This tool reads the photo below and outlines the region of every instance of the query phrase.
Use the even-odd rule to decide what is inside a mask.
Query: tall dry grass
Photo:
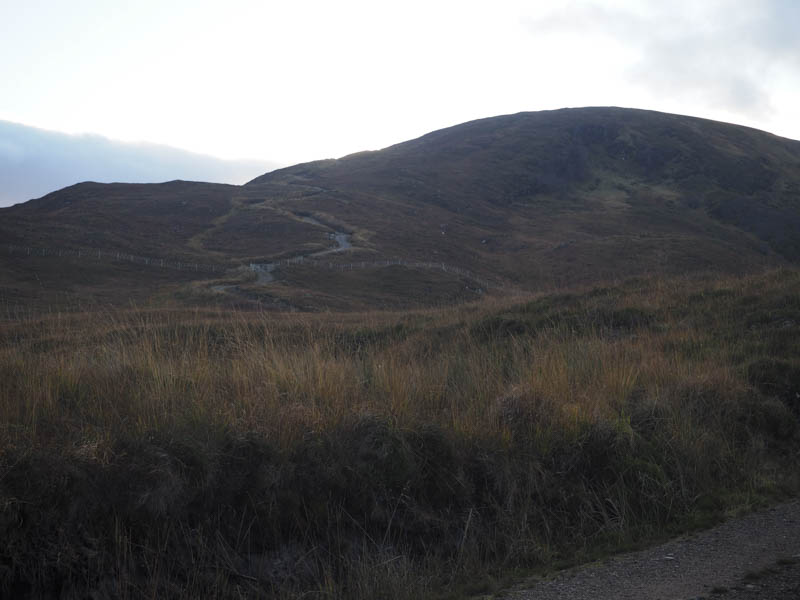
[[[791,388],[800,363],[800,278],[794,270],[749,277],[634,281],[607,288],[399,314],[315,315],[227,312],[219,310],[138,310],[50,315],[7,321],[0,325],[0,490],[8,529],[16,518],[32,521],[3,551],[11,566],[4,585],[40,591],[54,582],[70,590],[109,588],[117,594],[190,596],[199,590],[215,596],[318,593],[332,597],[373,598],[379,588],[403,590],[390,597],[419,597],[481,573],[540,563],[659,533],[698,514],[708,514],[795,486],[790,463],[797,454],[797,406],[770,387],[776,368]],[[49,526],[60,517],[75,525],[67,537],[89,530],[94,544],[54,538]],[[43,556],[66,543],[75,551],[67,573]],[[27,484],[22,468],[48,478],[64,472],[64,482]],[[84,573],[88,564],[100,569],[110,581]]]

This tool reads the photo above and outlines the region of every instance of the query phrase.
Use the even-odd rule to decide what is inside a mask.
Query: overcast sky
[[[76,0],[0,0],[0,119],[66,132],[91,132],[123,140],[160,143],[227,158],[258,158],[287,164],[382,147],[467,120],[513,112],[565,107],[611,105],[654,109],[741,123],[800,140],[800,0],[542,1],[330,1]]]

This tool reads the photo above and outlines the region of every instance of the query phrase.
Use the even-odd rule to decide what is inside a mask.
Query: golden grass
[[[591,322],[591,307],[583,306],[585,323],[578,332],[558,323],[545,323],[536,335],[510,333],[488,341],[474,335],[474,324],[537,298],[491,299],[481,304],[398,314],[315,315],[235,312],[212,309],[181,311],[135,310],[85,314],[58,314],[6,322],[0,330],[0,363],[6,375],[0,393],[0,418],[5,428],[36,435],[41,421],[65,422],[69,428],[142,433],[181,419],[208,419],[220,425],[259,432],[286,443],[304,430],[329,427],[358,412],[385,415],[403,427],[427,422],[464,432],[496,432],[500,426],[493,416],[493,400],[513,392],[542,401],[568,423],[623,419],[634,392],[660,402],[672,402],[671,394],[691,381],[735,388],[740,377],[729,357],[735,348],[720,345],[708,326],[736,327],[735,317],[720,310],[704,316],[705,326],[669,315],[691,292],[684,282],[656,282],[623,297],[617,308],[633,306],[664,315],[658,327],[615,332]],[[732,293],[745,296],[755,285],[744,279],[725,283],[741,286]],[[676,352],[674,348],[695,349],[694,353]],[[701,351],[709,343],[714,352]]]
[[[791,479],[779,463],[798,449],[795,429],[786,434],[779,424],[796,418],[788,407],[759,394],[747,374],[748,364],[762,358],[798,365],[800,347],[785,331],[798,329],[800,277],[794,270],[741,278],[632,281],[606,289],[488,300],[482,303],[402,313],[316,314],[243,313],[206,308],[189,311],[148,309],[40,316],[0,323],[0,429],[6,454],[19,447],[59,453],[63,459],[112,467],[120,461],[120,444],[157,439],[186,443],[216,448],[208,436],[255,436],[284,457],[298,456],[326,439],[334,469],[338,444],[363,446],[361,435],[389,437],[360,470],[397,452],[409,483],[391,483],[392,462],[376,475],[376,489],[386,489],[385,535],[415,543],[392,526],[399,505],[418,517],[428,496],[406,491],[418,472],[431,468],[455,469],[452,485],[464,485],[465,498],[483,485],[481,476],[467,474],[483,461],[490,460],[501,494],[487,490],[489,500],[450,500],[468,513],[445,511],[464,532],[445,536],[458,550],[427,547],[433,555],[455,553],[458,568],[480,571],[490,566],[546,559],[565,545],[592,544],[579,536],[633,535],[633,530],[659,530],[692,511],[700,499],[714,497],[714,506],[745,501],[781,488]],[[323,544],[309,532],[323,526],[327,548],[338,531],[368,518],[330,505],[328,516],[298,516],[299,541],[282,532],[284,542]],[[451,450],[440,456],[406,464],[431,427],[443,433]],[[316,580],[319,589],[333,589],[371,563],[359,562],[343,573],[328,564]],[[415,569],[413,555],[396,550],[405,577]],[[349,582],[351,598],[367,584],[363,578]],[[389,431],[377,425],[360,434],[359,423],[389,423]],[[482,540],[466,535],[473,528],[489,536]],[[165,499],[153,509],[158,517],[169,503]]]

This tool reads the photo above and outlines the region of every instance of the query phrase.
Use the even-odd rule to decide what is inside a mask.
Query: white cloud
[[[800,4],[791,0],[749,1],[734,2],[720,1],[699,3],[689,2],[614,4],[591,2],[571,2],[540,18],[528,20],[528,25],[533,35],[545,35],[555,40],[564,35],[585,37],[602,46],[615,43],[625,46],[628,59],[621,63],[608,65],[606,71],[609,78],[643,89],[653,102],[685,107],[687,113],[724,113],[747,120],[767,123],[780,112],[792,111],[777,90],[778,79],[792,78],[795,87],[800,85],[796,70],[800,62],[800,37],[795,33],[800,20]]]
[[[380,147],[470,119],[517,111],[604,104],[650,108],[740,122],[800,138],[800,108],[796,102],[800,69],[800,3],[794,0],[618,1],[529,2],[521,0],[421,2],[304,1],[288,2],[175,0],[168,2],[141,0],[135,4],[100,0],[82,0],[70,3],[46,0],[38,3],[0,3],[0,22],[12,24],[0,39],[0,56],[14,56],[14,60],[0,61],[0,80],[7,83],[0,98],[0,117],[70,132],[92,131],[123,140],[148,140],[231,158],[250,156],[289,163]]]

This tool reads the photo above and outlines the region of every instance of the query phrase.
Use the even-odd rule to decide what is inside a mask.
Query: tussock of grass
[[[50,315],[0,323],[0,540],[0,577],[4,593],[176,597],[258,595],[298,597],[307,592],[343,598],[420,598],[472,579],[547,564],[659,534],[735,505],[796,490],[799,437],[796,393],[800,391],[800,273],[780,271],[746,278],[634,281],[608,288],[399,314],[296,315],[156,310]]]

